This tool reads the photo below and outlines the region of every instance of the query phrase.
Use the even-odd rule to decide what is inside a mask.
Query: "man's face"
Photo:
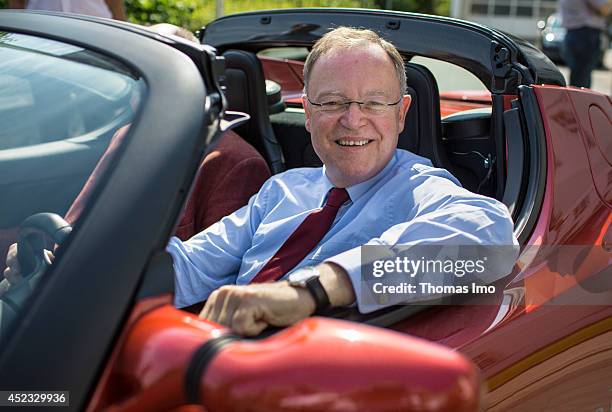
[[[381,171],[390,160],[396,148],[399,133],[403,130],[405,116],[410,104],[410,96],[402,96],[393,63],[384,50],[375,44],[345,51],[337,51],[321,56],[312,68],[306,97],[302,98],[306,116],[306,128],[311,134],[314,150],[326,166],[327,175],[336,187],[348,187],[367,180]],[[388,107],[376,113],[362,109],[356,104],[352,104],[346,109],[338,111],[329,111],[309,103],[308,99],[315,103],[322,103],[353,100],[362,102],[369,101],[389,103],[396,103],[401,98],[399,104]]]

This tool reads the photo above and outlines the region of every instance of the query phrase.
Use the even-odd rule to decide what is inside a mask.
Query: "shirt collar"
[[[347,188],[350,198],[353,203],[357,200],[378,182],[382,178],[390,172],[397,163],[397,150],[387,164],[378,174],[367,180]],[[322,168],[323,177],[330,190],[333,186],[333,185],[326,175],[326,170],[325,165]]]

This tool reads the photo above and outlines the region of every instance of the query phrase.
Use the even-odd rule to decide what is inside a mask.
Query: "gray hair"
[[[371,30],[348,27],[343,26],[330,31],[320,38],[314,45],[306,60],[303,71],[305,92],[307,90],[313,66],[320,57],[333,51],[347,49],[371,44],[380,46],[387,54],[390,58],[394,66],[397,76],[402,94],[406,94],[407,84],[404,62],[403,58],[394,45],[380,37],[377,33]]]
[[[147,27],[151,30],[159,34],[167,36],[176,36],[190,41],[199,44],[199,40],[193,33],[186,29],[172,24],[166,23],[160,23]]]

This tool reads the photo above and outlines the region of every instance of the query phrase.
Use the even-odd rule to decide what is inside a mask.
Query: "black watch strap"
[[[315,302],[316,307],[314,312],[318,312],[328,308],[330,304],[329,296],[323,287],[318,276],[316,276],[311,278],[306,281],[306,286],[313,298]]]

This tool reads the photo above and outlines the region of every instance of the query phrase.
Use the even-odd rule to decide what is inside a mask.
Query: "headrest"
[[[282,112],[285,110],[285,105],[282,100],[281,85],[273,80],[265,80],[268,109],[269,114],[274,114]]]
[[[440,99],[436,81],[432,73],[424,66],[413,63],[405,64],[407,79],[407,91],[412,97],[411,106],[405,120],[405,127],[398,140],[398,147],[408,150],[430,159],[434,165],[440,167],[446,164],[444,152],[442,148],[440,109]]]

